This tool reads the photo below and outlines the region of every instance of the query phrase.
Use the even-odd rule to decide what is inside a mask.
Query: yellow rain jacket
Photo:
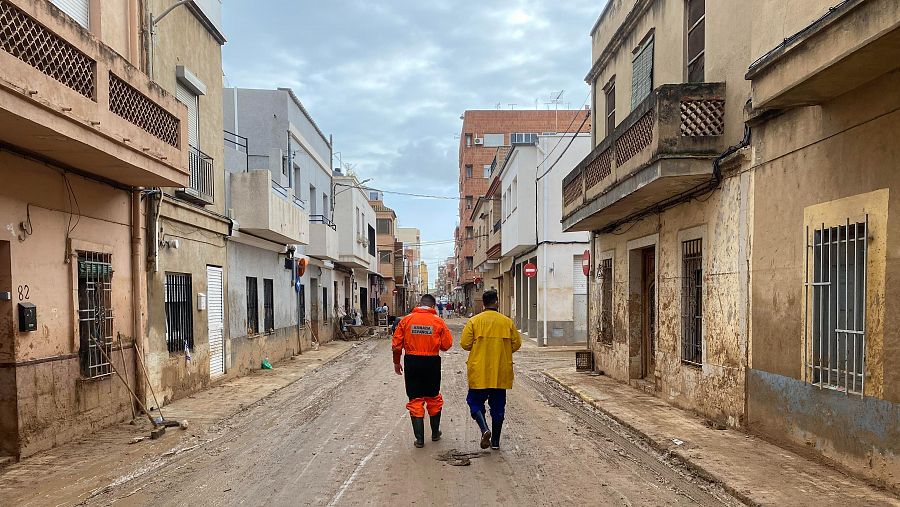
[[[514,376],[513,369],[512,354],[521,347],[521,338],[512,320],[498,312],[493,310],[485,310],[469,320],[463,331],[460,345],[465,350],[470,351],[467,362],[468,383],[470,389],[485,389],[490,388],[511,389]]]

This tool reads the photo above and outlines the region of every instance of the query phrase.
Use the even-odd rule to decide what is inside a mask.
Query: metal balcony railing
[[[189,155],[190,186],[180,189],[177,193],[184,199],[203,205],[213,204],[215,195],[214,168],[214,162],[212,158],[193,146],[189,146]]]
[[[324,215],[310,215],[309,219],[310,223],[317,223],[325,225],[330,228],[336,231],[336,225],[328,216]]]

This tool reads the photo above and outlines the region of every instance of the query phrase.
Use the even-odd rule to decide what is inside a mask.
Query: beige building
[[[898,491],[897,443],[900,439],[899,325],[890,309],[899,300],[888,281],[897,277],[892,239],[891,186],[900,182],[896,171],[900,64],[900,4],[884,0],[789,2],[671,2],[611,1],[593,29],[594,64],[587,78],[594,91],[594,150],[563,182],[563,227],[594,232],[589,307],[590,338],[597,369],[720,423],[744,428],[807,453],[818,452],[852,473]]]
[[[404,257],[402,243],[398,243],[396,236],[397,222],[397,217],[394,211],[385,205],[379,193],[377,199],[369,201],[376,214],[376,244],[378,272],[381,278],[379,282],[378,290],[373,293],[372,297],[375,301],[375,307],[387,303],[389,315],[394,316],[401,315],[405,300],[402,292],[403,264]],[[400,280],[398,284],[397,280],[398,276]]]
[[[851,472],[900,492],[900,290],[891,282],[900,278],[900,196],[900,173],[896,167],[900,158],[900,3],[890,0],[817,0],[805,2],[760,2],[753,15],[752,63],[746,76],[752,84],[752,107],[748,120],[753,132],[751,170],[754,192],[753,205],[747,219],[752,233],[750,306],[752,314],[746,408],[748,426],[757,433],[805,449],[814,449]]]
[[[144,384],[134,350],[148,347],[144,333],[147,308],[144,239],[145,188],[190,186],[188,110],[173,94],[147,77],[140,2],[58,2],[67,9],[65,13],[48,1],[1,0],[0,9],[0,127],[0,214],[6,234],[0,241],[0,455],[26,456],[133,417],[133,403],[125,385],[140,392]]]

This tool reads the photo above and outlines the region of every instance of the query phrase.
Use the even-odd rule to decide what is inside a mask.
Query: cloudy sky
[[[563,98],[573,109],[583,105],[589,90],[582,80],[590,65],[590,29],[603,8],[605,0],[484,0],[477,2],[438,0],[230,0],[223,2],[223,23],[228,41],[223,50],[227,86],[255,88],[292,87],[326,134],[333,134],[335,149],[343,162],[351,164],[361,178],[373,178],[369,185],[382,190],[443,196],[458,197],[458,149],[461,113],[467,109],[492,109],[497,107],[544,108],[550,94],[565,90]],[[385,200],[398,214],[400,225],[422,229],[423,253],[433,279],[438,261],[452,254],[451,241],[458,214],[456,200],[423,199],[387,193]]]

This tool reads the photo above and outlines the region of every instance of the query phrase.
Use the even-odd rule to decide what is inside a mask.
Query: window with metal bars
[[[246,277],[247,292],[247,329],[248,335],[259,334],[259,329],[258,295],[258,285],[256,277]]]
[[[85,378],[96,378],[108,375],[112,372],[110,362],[112,351],[113,317],[111,302],[111,279],[113,274],[110,254],[91,252],[78,252],[78,308],[81,370]]]
[[[613,262],[612,258],[602,260],[599,272],[601,297],[600,318],[600,342],[608,345],[613,343],[612,318],[613,268]]]
[[[192,279],[190,274],[178,273],[166,273],[165,291],[166,334],[167,348],[170,353],[185,351],[194,347],[193,332]]]
[[[705,36],[705,0],[688,0],[687,5],[687,28],[686,33],[687,81],[690,83],[699,83],[704,81]]]
[[[701,365],[703,361],[702,352],[702,273],[702,238],[682,242],[682,361],[690,364]]]
[[[275,330],[274,317],[274,294],[273,279],[264,279],[264,328],[266,332],[271,332]]]
[[[860,395],[864,395],[866,332],[865,324],[867,245],[868,218],[863,222],[852,222],[848,219],[843,225],[829,226],[822,224],[811,232],[807,231],[807,319],[807,334],[806,357],[807,381],[815,385]]]

